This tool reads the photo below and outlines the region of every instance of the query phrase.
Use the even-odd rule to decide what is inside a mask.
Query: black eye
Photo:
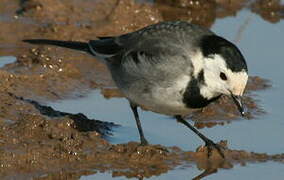
[[[221,72],[220,74],[220,78],[225,81],[227,80],[227,75],[226,77],[225,73]]]

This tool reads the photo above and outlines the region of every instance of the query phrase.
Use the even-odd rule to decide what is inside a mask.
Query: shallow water
[[[231,149],[242,149],[247,151],[251,151],[271,154],[278,153],[283,153],[284,147],[283,141],[284,131],[283,111],[284,103],[282,99],[284,90],[283,72],[283,63],[284,21],[274,24],[263,20],[257,15],[245,10],[239,12],[236,16],[217,20],[211,29],[218,34],[232,41],[237,41],[237,45],[241,50],[247,61],[250,75],[256,75],[271,80],[273,87],[267,90],[259,91],[255,93],[260,104],[267,113],[266,114],[251,120],[244,120],[234,121],[223,126],[215,126],[211,128],[204,128],[200,130],[215,141],[223,140],[227,140]],[[113,131],[114,136],[110,138],[112,143],[125,143],[131,141],[139,141],[138,133],[132,113],[126,100],[122,98],[117,98],[105,99],[100,93],[98,89],[89,93],[86,97],[82,98],[54,102],[48,104],[57,110],[73,113],[80,112],[91,118],[114,122],[122,126],[117,128]],[[140,115],[145,134],[150,143],[155,144],[161,144],[167,146],[177,146],[185,150],[194,150],[203,143],[196,135],[186,128],[179,124],[172,118],[150,112],[140,111]],[[245,166],[235,165],[233,169],[225,170],[218,170],[218,172],[207,177],[206,179],[279,179],[279,177],[284,176],[284,168],[283,164],[272,162],[250,164]],[[202,172],[195,167],[183,169],[177,168],[158,177],[152,177],[149,179],[178,179],[193,178]],[[99,173],[94,175],[81,177],[81,179],[111,179],[111,172],[109,173]],[[125,177],[119,177],[116,179],[125,179]]]
[[[205,178],[207,180],[225,179],[228,180],[251,179],[278,179],[284,176],[284,165],[274,162],[269,162],[267,163],[252,163],[245,166],[237,165],[232,169],[228,170],[221,169],[217,172],[210,175]],[[171,180],[173,179],[178,180],[191,179],[199,175],[201,172],[198,171],[196,167],[191,167],[186,169],[180,168],[173,170],[159,176],[154,176],[147,179],[152,180],[161,180],[159,179],[167,180]],[[122,177],[114,177],[110,174],[104,173],[99,173],[89,176],[82,176],[80,180],[101,179],[110,179],[114,178],[116,180],[122,180],[126,178]],[[137,179],[135,178],[129,178],[132,179]]]
[[[0,56],[0,68],[4,67],[5,65],[13,63],[16,61],[16,57],[12,56]]]

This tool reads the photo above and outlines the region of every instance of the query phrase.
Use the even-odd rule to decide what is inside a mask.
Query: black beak
[[[241,96],[238,96],[231,94],[232,99],[233,97],[234,102],[236,105],[238,109],[242,116],[244,116],[245,112],[244,111],[244,107],[241,100]]]

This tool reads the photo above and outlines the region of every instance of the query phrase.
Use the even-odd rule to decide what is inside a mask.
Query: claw
[[[148,141],[144,138],[141,138],[141,143],[140,144],[141,146],[145,146],[149,145]]]
[[[208,159],[212,154],[213,147],[214,148],[218,151],[219,155],[223,158],[225,158],[225,156],[222,150],[220,149],[224,149],[221,145],[217,144],[212,141],[208,139],[208,141],[206,141],[205,146],[207,147],[208,153]]]

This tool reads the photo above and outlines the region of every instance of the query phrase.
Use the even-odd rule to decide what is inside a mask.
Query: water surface
[[[5,65],[10,64],[16,62],[16,57],[12,56],[0,56],[0,68],[4,67]]]

